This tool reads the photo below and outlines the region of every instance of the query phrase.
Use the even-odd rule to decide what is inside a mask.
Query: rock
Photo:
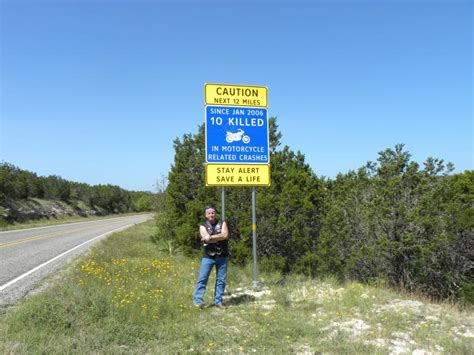
[[[34,198],[28,198],[30,199],[18,200],[9,200],[5,202],[3,207],[0,211],[0,218],[9,223],[17,222],[21,223],[29,221],[47,219],[55,219],[67,216],[74,216],[76,215],[84,217],[93,216],[99,216],[108,214],[107,211],[103,211],[91,208],[83,203],[80,204],[86,208],[81,208],[69,204],[63,201],[46,200]]]

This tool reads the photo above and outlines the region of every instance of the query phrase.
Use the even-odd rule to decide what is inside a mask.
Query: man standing
[[[204,247],[204,252],[197,282],[195,288],[193,298],[193,302],[196,307],[204,308],[203,299],[210,273],[215,265],[216,268],[216,280],[214,296],[214,302],[215,306],[221,309],[225,309],[222,300],[226,284],[227,267],[229,259],[228,246],[228,230],[226,222],[216,220],[216,208],[213,206],[206,206],[204,212],[206,221],[199,226],[201,239]]]

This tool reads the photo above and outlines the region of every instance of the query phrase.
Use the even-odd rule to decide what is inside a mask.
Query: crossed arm
[[[207,243],[215,243],[219,241],[226,240],[228,239],[228,229],[225,220],[222,224],[221,233],[214,235],[210,235],[206,228],[204,226],[200,226],[200,229],[201,241]]]

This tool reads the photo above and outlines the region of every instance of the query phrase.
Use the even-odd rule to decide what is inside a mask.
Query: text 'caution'
[[[268,91],[266,87],[256,86],[247,86],[223,84],[205,84],[205,105],[245,106],[250,107],[268,107],[267,96]]]

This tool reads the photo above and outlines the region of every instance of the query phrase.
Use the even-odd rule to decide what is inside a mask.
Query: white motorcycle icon
[[[248,135],[244,135],[245,132],[241,129],[239,129],[238,132],[232,133],[234,132],[227,131],[226,136],[226,142],[231,143],[235,141],[239,141],[241,140],[246,144],[248,144],[250,142],[250,138]]]

